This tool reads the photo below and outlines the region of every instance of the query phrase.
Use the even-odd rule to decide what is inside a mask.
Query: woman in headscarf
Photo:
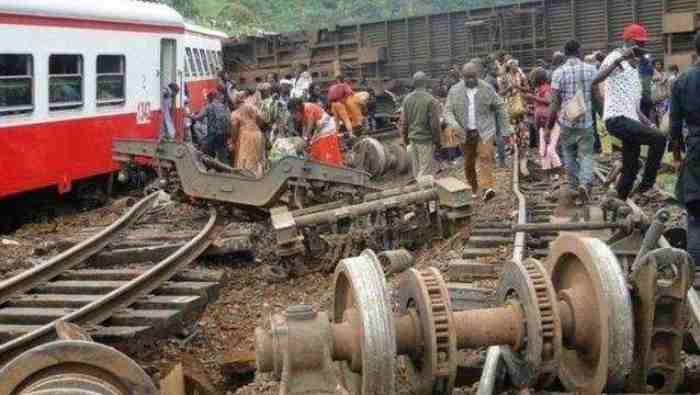
[[[333,117],[316,104],[307,102],[300,98],[292,98],[289,103],[288,108],[291,115],[297,122],[302,125],[302,136],[308,143],[308,151],[311,158],[318,161],[340,166],[343,166],[343,158],[341,153],[337,126]]]
[[[552,89],[549,81],[547,77],[547,73],[544,68],[538,67],[533,71],[532,76],[533,83],[535,87],[535,93],[525,95],[526,99],[534,103],[535,111],[535,127],[539,132],[539,144],[540,162],[543,170],[549,171],[554,174],[561,165],[561,161],[556,151],[560,132],[558,124],[547,136],[545,132],[546,128],[546,124],[550,114],[549,108],[551,99]]]
[[[527,78],[520,68],[517,59],[508,59],[505,64],[505,73],[501,80],[500,93],[504,98],[506,102],[511,124],[516,127],[519,136],[522,137],[522,134],[528,129],[521,126],[524,119],[526,111],[523,94],[527,91],[528,87]]]
[[[252,105],[247,102],[248,93],[241,93],[236,96],[237,107],[231,116],[232,133],[231,134],[231,143],[234,159],[233,164],[234,168],[243,169],[247,170],[257,177],[262,176],[263,170],[264,148],[264,139],[260,127],[264,122],[260,116],[260,112]]]

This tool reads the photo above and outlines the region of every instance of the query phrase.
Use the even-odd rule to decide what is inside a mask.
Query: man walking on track
[[[497,128],[506,136],[510,136],[512,131],[505,108],[504,101],[486,81],[479,79],[480,67],[474,63],[468,63],[463,67],[462,74],[464,79],[450,89],[445,107],[444,116],[448,126],[456,130],[461,141],[464,154],[465,177],[471,186],[473,197],[478,197],[479,190],[483,188],[482,200],[487,201],[495,197],[495,179],[493,173],[493,168],[495,156],[495,148],[494,141]],[[477,157],[479,162],[479,179],[477,179],[476,168]]]
[[[405,98],[402,107],[401,133],[406,144],[410,144],[410,153],[413,165],[413,174],[416,181],[423,176],[433,176],[433,158],[436,147],[440,147],[440,107],[437,99],[430,94],[427,89],[429,80],[424,72],[419,71],[413,77],[414,91]]]
[[[552,81],[552,107],[546,130],[552,130],[557,121],[561,128],[560,139],[565,167],[567,172],[569,191],[564,191],[560,196],[560,211],[572,205],[572,197],[577,195],[582,202],[589,201],[593,180],[593,169],[595,134],[593,127],[592,98],[592,84],[597,72],[594,66],[583,62],[581,58],[581,47],[579,42],[573,39],[565,44],[566,63],[553,72]]]

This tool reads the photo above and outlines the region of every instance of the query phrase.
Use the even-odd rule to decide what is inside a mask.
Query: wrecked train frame
[[[113,143],[113,157],[115,161],[125,164],[136,163],[140,160],[154,161],[154,165],[169,168],[177,175],[176,186],[188,197],[249,207],[268,208],[277,205],[281,196],[293,186],[296,195],[301,192],[313,191],[331,195],[354,195],[360,192],[374,189],[369,186],[369,173],[348,168],[329,165],[314,161],[290,157],[284,158],[261,177],[239,173],[223,164],[217,162],[219,169],[210,171],[204,163],[202,154],[189,144],[173,142],[160,142],[153,140],[123,139],[115,139]]]

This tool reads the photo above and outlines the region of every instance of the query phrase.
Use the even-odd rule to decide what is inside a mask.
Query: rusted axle
[[[457,335],[457,349],[469,349],[499,345],[509,346],[515,351],[521,350],[525,343],[526,335],[524,313],[519,302],[511,302],[499,307],[484,309],[461,311],[453,313],[454,328]],[[569,289],[558,303],[561,314],[562,332],[565,344],[583,348],[595,345],[596,339],[590,335],[596,332],[590,329],[589,325],[595,325],[595,320],[586,306],[585,289]],[[362,351],[360,342],[362,331],[358,318],[361,314],[356,309],[346,310],[344,322],[329,324],[331,358],[335,361],[346,361],[353,372],[361,372]],[[414,313],[395,317],[396,343],[397,355],[412,355],[421,352],[422,327],[419,319]],[[265,373],[274,369],[274,355],[273,338],[270,332],[257,332],[258,369]]]
[[[437,192],[433,189],[411,193],[403,196],[397,196],[387,199],[383,199],[359,204],[335,209],[330,211],[321,212],[293,218],[297,226],[305,226],[336,223],[341,218],[361,216],[382,210],[386,208],[399,207],[409,204],[419,204],[438,199]]]
[[[558,223],[560,224],[553,223],[531,224],[518,224],[512,225],[511,230],[514,232],[523,232],[527,233],[553,231],[583,231],[594,230],[615,229],[625,227],[627,224],[615,222],[582,222],[578,223]]]

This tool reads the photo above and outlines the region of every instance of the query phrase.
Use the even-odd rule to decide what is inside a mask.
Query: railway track
[[[497,264],[481,262],[485,258],[498,257],[502,263],[506,258],[522,264],[530,257],[544,262],[551,253],[548,245],[566,231],[585,232],[594,237],[607,240],[620,264],[620,273],[629,274],[628,281],[633,282],[633,267],[646,254],[656,248],[664,249],[672,247],[662,235],[664,227],[658,213],[655,219],[647,219],[641,209],[632,200],[624,202],[640,222],[632,225],[633,214],[628,217],[626,232],[614,233],[619,227],[610,226],[610,220],[600,207],[608,204],[598,197],[604,197],[609,176],[617,169],[604,163],[596,163],[594,167],[596,182],[592,195],[597,198],[586,211],[579,211],[574,214],[574,222],[586,221],[586,225],[550,224],[556,204],[543,199],[547,193],[552,191],[551,185],[537,180],[533,173],[523,175],[523,166],[516,150],[513,162],[513,178],[512,187],[518,203],[517,217],[513,220],[500,222],[495,218],[484,223],[476,224],[463,252],[463,259],[450,264],[449,271],[452,280],[467,281],[447,284],[455,311],[485,308],[493,305],[497,301],[492,290],[478,287],[480,281],[496,281],[499,277],[501,268]],[[478,395],[493,395],[497,382],[509,365],[507,349],[497,346],[488,347],[485,363],[479,379]],[[690,335],[695,339],[699,338],[700,299],[697,293],[700,288],[699,278],[695,277],[687,295],[691,324]],[[617,322],[625,336],[634,337],[636,329],[631,322],[624,326]],[[677,385],[679,379],[668,373],[666,386],[672,382]],[[631,367],[631,357],[623,363]],[[653,245],[647,245],[646,238],[653,240]],[[674,370],[671,363],[668,367],[670,373]],[[643,298],[639,294],[634,298]],[[646,224],[636,229],[642,223]]]
[[[215,211],[210,211],[208,222],[195,237],[165,258],[146,270],[73,270],[79,265],[100,251],[132,225],[153,206],[158,193],[154,193],[141,200],[113,224],[102,231],[38,266],[0,283],[0,342],[0,366],[7,364],[12,358],[38,345],[54,340],[56,336],[55,324],[61,321],[81,326],[95,339],[101,341],[133,341],[136,335],[163,333],[201,314],[206,304],[218,296],[218,274],[183,270],[210,246],[223,227]]]
[[[514,261],[523,262],[528,258],[545,259],[549,252],[549,244],[559,236],[559,231],[550,229],[536,230],[538,226],[548,227],[557,204],[548,197],[554,195],[551,183],[540,178],[534,161],[525,154],[516,150],[513,160],[511,188],[517,201],[517,213],[514,218],[505,219],[498,212],[482,221],[475,222],[462,252],[462,258],[449,263],[448,270],[450,281],[448,285],[455,310],[470,309],[490,304],[495,301],[493,287],[500,276],[502,265],[494,264],[494,258],[498,262]],[[572,213],[576,220],[602,221],[602,211],[595,209],[585,211],[575,209]],[[604,196],[602,184],[596,183],[592,195],[595,197]],[[593,229],[597,236],[606,236],[606,229]],[[526,231],[514,231],[518,226],[531,228]],[[596,200],[590,206],[596,206],[600,202]]]

